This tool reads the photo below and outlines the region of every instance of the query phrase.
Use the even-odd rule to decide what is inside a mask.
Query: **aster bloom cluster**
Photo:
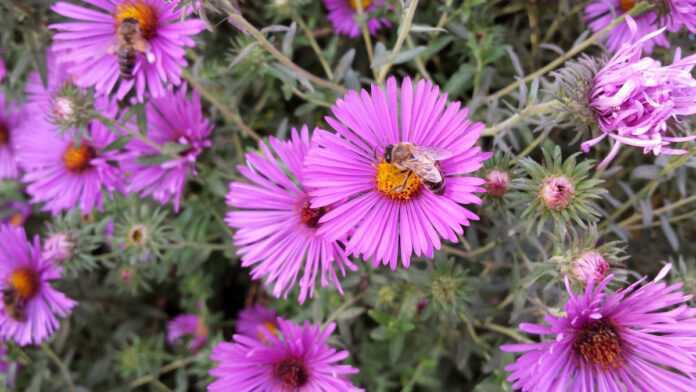
[[[374,85],[371,92],[350,92],[332,108],[334,116],[325,118],[335,131],[316,130],[310,143],[307,127],[298,134],[295,130],[288,144],[271,138],[272,150],[262,144],[263,155],[247,154],[248,167],[239,167],[239,172],[253,184],[232,182],[227,204],[242,210],[228,213],[227,223],[238,230],[235,239],[244,266],[254,266],[252,276],[275,284],[274,296],[286,296],[303,266],[299,298],[300,303],[313,294],[315,277],[320,270],[322,286],[329,282],[341,290],[335,270],[356,269],[346,255],[354,254],[370,260],[376,266],[384,264],[396,269],[399,258],[405,267],[409,266],[413,254],[431,258],[444,239],[454,241],[463,233],[462,227],[479,218],[461,205],[482,202],[474,193],[483,191],[481,178],[464,176],[480,168],[489,155],[475,146],[484,124],[472,124],[459,103],[449,103],[437,86],[425,81],[415,83],[406,77],[399,87],[395,78],[390,78],[385,89]],[[385,150],[401,143],[441,150],[444,158],[434,168],[442,177],[443,192],[433,192],[418,175],[385,160]],[[293,178],[282,170],[275,155],[286,164]]]
[[[692,391],[696,375],[696,357],[694,345],[696,334],[696,309],[685,304],[692,297],[680,291],[682,284],[667,284],[662,282],[671,266],[667,265],[653,281],[643,284],[646,277],[622,290],[611,292],[606,288],[612,279],[611,275],[600,281],[589,283],[583,293],[575,294],[566,279],[566,288],[570,297],[564,307],[565,314],[561,316],[546,316],[544,325],[523,323],[519,327],[524,332],[549,338],[540,342],[521,344],[509,344],[501,347],[504,351],[524,353],[515,362],[507,367],[514,388],[524,391],[573,390],[584,391],[606,390],[615,391]]]
[[[302,391],[340,392],[362,391],[352,385],[347,377],[359,371],[351,366],[340,363],[348,357],[348,352],[335,350],[327,343],[335,328],[335,323],[322,327],[306,322],[299,324],[278,317],[273,328],[262,330],[262,337],[241,333],[235,335],[233,343],[221,342],[214,348],[210,359],[218,363],[209,373],[217,379],[206,389],[211,392],[220,392],[232,389],[243,391]],[[248,322],[245,331],[256,330]]]

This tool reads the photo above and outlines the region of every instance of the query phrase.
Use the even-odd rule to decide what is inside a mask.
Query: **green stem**
[[[501,123],[487,129],[483,132],[483,136],[494,136],[500,132],[516,125],[525,119],[529,117],[550,112],[558,108],[559,102],[560,101],[554,100],[549,101],[527,107],[520,111]]]
[[[492,241],[483,246],[468,252],[452,246],[446,245],[443,246],[443,250],[447,253],[456,255],[461,257],[468,258],[472,258],[484,254],[493,249],[497,245],[497,241]]]
[[[43,352],[45,353],[58,368],[69,391],[74,392],[76,390],[74,385],[69,371],[62,361],[50,347],[48,343],[44,343],[41,347]]]
[[[270,43],[262,33],[249,22],[238,12],[233,12],[229,14],[230,19],[243,28],[243,30],[256,39],[259,44],[275,58],[279,62],[291,70],[300,77],[314,83],[319,86],[329,89],[339,94],[345,94],[347,89],[337,84],[319,77],[305,70],[299,66],[277,49],[274,45]]]
[[[328,78],[331,80],[334,78],[333,73],[329,64],[323,55],[323,53],[316,40],[312,32],[302,18],[297,13],[293,11],[292,13],[293,19],[299,25],[308,41],[310,45],[316,54]]]
[[[532,340],[520,334],[517,330],[489,322],[483,322],[485,323],[480,323],[476,326],[496,332],[514,339],[517,341],[525,343],[531,343]]]
[[[182,77],[197,91],[207,100],[220,111],[225,121],[235,124],[245,135],[257,141],[261,140],[260,136],[242,120],[241,116],[235,111],[231,109],[225,104],[222,101],[217,95],[207,88],[198,80],[191,75],[188,70],[183,70]]]
[[[654,7],[650,3],[642,2],[633,7],[630,11],[618,17],[603,29],[597,32],[556,59],[547,65],[529,75],[510,84],[504,88],[486,98],[489,101],[494,101],[514,91],[522,83],[527,83],[542,76],[560,66],[568,60],[597,42],[601,38],[620,24],[623,23],[627,15],[636,16]]]
[[[658,216],[660,215],[678,208],[690,203],[696,201],[696,194],[689,197],[655,210],[653,212],[654,215]],[[641,215],[636,214],[624,220],[617,225],[621,227],[626,227],[631,225],[637,222],[641,219]]]
[[[130,390],[138,387],[158,380],[159,376],[189,365],[197,360],[197,355],[177,360],[159,369],[156,375],[151,375],[143,376],[133,381],[129,384]]]
[[[378,84],[383,84],[384,80],[400,51],[411,29],[413,20],[418,4],[418,0],[410,0],[409,6],[403,11],[402,22],[399,27],[399,33],[394,47],[389,54],[386,62],[382,67],[378,74],[377,80]]]
[[[357,6],[357,17],[359,21],[360,25],[361,33],[366,49],[370,66],[371,69],[375,78],[377,77],[376,73],[372,66],[374,59],[371,36],[367,24],[367,20],[364,13],[363,5],[363,1],[356,1],[355,3]]]

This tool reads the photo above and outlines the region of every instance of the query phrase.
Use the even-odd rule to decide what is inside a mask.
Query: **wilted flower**
[[[118,159],[118,151],[103,150],[117,139],[104,124],[92,119],[78,144],[72,132],[60,132],[57,126],[38,116],[34,116],[22,127],[22,131],[17,137],[17,160],[25,171],[23,181],[28,184],[27,191],[32,197],[32,203],[45,203],[44,210],[57,214],[64,210],[79,207],[84,214],[102,207],[104,192],[111,194],[116,190],[121,190],[122,185],[121,170],[110,162]],[[117,108],[103,98],[96,101],[96,107],[104,113],[114,115]]]
[[[483,190],[484,179],[466,175],[478,170],[490,155],[475,146],[484,127],[482,123],[470,123],[467,109],[462,109],[459,102],[449,103],[445,94],[429,81],[414,82],[407,77],[399,87],[394,77],[388,79],[385,89],[374,84],[370,93],[352,91],[337,101],[332,110],[334,117],[325,117],[336,133],[319,130],[314,137],[314,144],[305,161],[305,185],[309,187],[312,208],[322,208],[341,203],[321,218],[318,233],[336,240],[350,234],[346,251],[371,260],[374,265],[385,264],[396,270],[400,256],[402,265],[408,268],[413,254],[431,258],[444,239],[455,242],[471,220],[478,220],[478,216],[464,208],[464,204],[481,204],[481,199],[474,194]],[[386,148],[401,143],[416,146],[426,154],[444,157],[431,163],[444,181],[434,191],[415,174],[385,161]]]
[[[278,329],[277,320],[277,315],[275,311],[257,303],[256,305],[245,309],[240,312],[236,324],[236,330],[237,334],[253,337],[257,338],[261,340],[269,333],[274,335],[277,334]]]
[[[148,102],[146,112],[148,124],[146,137],[152,144],[133,138],[126,147],[121,166],[129,177],[127,191],[137,193],[144,197],[151,196],[162,204],[173,202],[175,211],[179,210],[183,192],[188,178],[196,175],[195,164],[200,154],[211,145],[209,138],[213,128],[203,115],[199,95],[194,92],[191,98],[187,98],[187,89],[183,86],[179,91],[165,97],[152,99]],[[149,164],[141,160],[158,156],[162,153],[173,155],[173,157],[164,156],[155,163]],[[174,152],[167,152],[169,146],[177,147]]]
[[[59,326],[58,318],[67,316],[76,303],[51,286],[50,281],[60,278],[61,269],[42,256],[39,238],[35,237],[33,244],[28,241],[23,228],[0,225],[0,289],[4,298],[0,303],[0,337],[4,340],[11,340],[20,345],[39,344],[51,336]]]
[[[97,92],[108,95],[116,88],[116,84],[120,83],[116,91],[117,99],[123,99],[133,87],[139,101],[143,101],[146,91],[153,97],[160,97],[167,94],[166,84],[180,85],[181,70],[187,63],[185,57],[185,48],[194,46],[195,42],[190,38],[204,29],[204,22],[198,19],[182,20],[182,10],[175,5],[161,0],[115,0],[111,1],[84,1],[91,6],[83,6],[61,1],[54,4],[52,10],[72,20],[70,22],[58,23],[49,26],[58,32],[53,36],[54,42],[53,50],[57,55],[60,62],[69,64],[69,72],[75,76],[75,82],[82,87],[94,86]],[[136,57],[131,79],[122,75],[119,68],[119,29],[126,20],[136,20],[145,51],[136,50]]]
[[[188,349],[193,352],[197,351],[207,343],[209,332],[208,328],[202,317],[194,314],[182,314],[167,323],[167,341],[172,344],[185,337],[190,337],[191,339],[188,346]]]
[[[628,21],[624,21],[610,31],[607,37],[607,48],[612,52],[616,52],[623,44],[635,42],[638,38],[654,32],[660,28],[660,19],[657,12],[652,10],[644,12],[635,18],[637,35],[632,31]],[[610,24],[615,18],[629,12],[640,1],[634,0],[594,0],[585,7],[585,20],[589,22],[589,26],[593,32],[600,31]],[[652,36],[648,39],[640,42],[646,53],[651,53],[655,45],[666,47],[671,46],[665,35],[662,31],[660,33]]]
[[[72,255],[75,245],[68,235],[64,233],[54,233],[44,240],[43,252],[43,256],[55,263],[61,263],[70,258]]]
[[[584,227],[586,223],[594,221],[600,213],[599,208],[594,201],[602,196],[606,191],[599,187],[603,180],[591,177],[589,173],[594,161],[586,160],[576,164],[577,153],[563,161],[560,147],[542,149],[544,160],[543,166],[530,158],[520,159],[519,164],[524,173],[528,175],[529,179],[521,178],[516,180],[515,187],[521,191],[515,195],[522,206],[527,206],[521,216],[524,220],[531,218],[532,226],[536,225],[538,232],[542,229],[547,219],[552,219],[559,229],[564,229],[565,225],[574,222]]]
[[[665,67],[650,57],[641,58],[640,44],[651,37],[647,35],[634,44],[623,46],[595,76],[589,97],[590,105],[602,135],[582,143],[582,148],[585,152],[608,136],[614,143],[607,157],[600,163],[599,167],[606,167],[618,153],[621,145],[624,144],[643,148],[644,153],[663,154],[682,154],[687,151],[669,147],[672,143],[693,140],[696,136],[679,137],[667,135],[677,127],[680,117],[696,114],[696,79],[692,76],[691,71],[696,63],[696,54],[682,59],[680,49],[676,50],[674,63]]]
[[[267,339],[263,341],[243,335],[234,335],[234,343],[221,342],[213,350],[211,359],[218,364],[209,372],[216,380],[207,387],[210,392],[226,392],[231,390],[250,391],[290,391],[297,392],[324,391],[347,392],[360,390],[352,385],[348,378],[350,374],[358,373],[358,369],[339,363],[350,355],[347,351],[338,351],[328,346],[328,340],[335,328],[335,324],[331,323],[323,329],[319,326],[306,322],[301,326],[278,317],[279,336],[266,335]]]
[[[527,333],[549,337],[539,342],[503,345],[501,350],[525,353],[505,369],[512,373],[508,379],[514,383],[512,387],[524,391],[577,390],[646,391],[693,391],[696,360],[696,309],[685,304],[692,297],[680,291],[681,284],[667,285],[661,281],[670,269],[667,265],[652,282],[641,284],[645,278],[616,293],[607,292],[606,286],[612,279],[612,275],[595,284],[593,280],[580,295],[573,294],[567,279],[566,288],[570,297],[565,306],[565,313],[561,316],[547,315],[545,325],[522,323],[519,328]]]
[[[330,211],[331,206],[311,207],[307,193],[302,184],[305,177],[302,165],[310,145],[309,129],[304,126],[299,134],[294,128],[290,140],[286,142],[270,137],[270,148],[264,143],[260,144],[261,153],[250,153],[246,155],[247,166],[240,166],[239,171],[248,181],[230,183],[227,204],[234,209],[227,214],[226,221],[231,227],[238,229],[234,237],[244,267],[254,266],[251,274],[254,279],[265,278],[267,284],[274,284],[273,294],[277,297],[286,297],[296,284],[299,276],[299,303],[314,295],[316,281],[318,276],[322,286],[332,285],[342,292],[336,269],[344,276],[347,269],[353,270],[357,268],[347,257],[338,242],[338,238],[327,239],[317,232],[321,229],[320,219]]]
[[[16,141],[18,130],[26,120],[24,111],[19,107],[11,103],[6,101],[4,94],[0,90],[0,180],[7,179],[14,179],[18,177],[19,171],[16,159],[16,154],[17,150]]]
[[[367,27],[372,35],[382,28],[390,27],[391,23],[387,18],[374,16],[378,9],[385,6],[385,0],[323,0],[325,5],[329,12],[328,17],[337,32],[352,37],[356,37],[360,35],[360,25],[356,19],[357,18],[358,2],[361,2],[367,21]]]

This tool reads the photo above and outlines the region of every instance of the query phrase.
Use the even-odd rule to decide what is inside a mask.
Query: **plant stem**
[[[530,153],[545,139],[546,139],[552,130],[552,128],[549,128],[545,130],[526,147],[523,151],[518,154],[516,158],[519,159],[524,157]]]
[[[187,366],[197,360],[197,356],[190,356],[192,357],[183,358],[175,361],[159,369],[156,375],[151,375],[143,376],[133,381],[129,384],[130,389],[136,388],[139,386],[150,383],[158,379],[162,375],[183,367]]]
[[[62,361],[50,347],[47,343],[43,343],[41,347],[43,352],[51,359],[58,368],[64,380],[67,387],[70,392],[75,392],[75,388],[69,371]]]
[[[399,27],[399,33],[394,47],[388,56],[387,61],[382,67],[378,74],[377,81],[378,84],[383,84],[384,80],[400,51],[411,29],[414,15],[418,5],[418,0],[410,0],[409,6],[403,11],[402,22]]]
[[[317,42],[312,32],[302,18],[297,13],[293,11],[292,15],[295,22],[300,26],[309,42],[310,45],[316,54],[328,78],[331,80],[334,78],[333,73],[329,64],[323,55],[322,51]]]
[[[198,80],[191,75],[187,70],[183,70],[182,77],[197,91],[207,100],[220,111],[226,122],[235,124],[245,135],[257,141],[261,140],[260,136],[242,120],[241,116],[235,111],[231,109],[221,101],[217,95],[207,88]]]
[[[658,216],[662,214],[676,209],[692,202],[696,201],[696,195],[693,195],[685,199],[680,200],[676,202],[662,207],[658,209],[654,210],[653,214]],[[641,219],[641,215],[635,214],[630,217],[617,224],[622,227],[627,227],[637,222]]]
[[[483,246],[468,252],[452,246],[446,245],[443,246],[443,250],[447,253],[453,254],[461,257],[468,258],[472,258],[480,255],[486,253],[491,250],[497,245],[497,241],[492,241]]]
[[[319,77],[305,70],[296,64],[271,44],[262,33],[249,22],[239,13],[232,12],[228,17],[244,29],[244,31],[253,36],[265,50],[269,52],[276,60],[291,70],[299,76],[312,82],[319,86],[329,89],[339,94],[345,94],[347,89],[337,84]]]
[[[371,36],[367,24],[367,19],[364,12],[363,5],[363,1],[358,1],[354,3],[357,5],[357,17],[360,22],[360,27],[362,36],[366,49],[370,66],[371,69],[375,78],[377,77],[376,72],[372,67],[374,59]]]
[[[527,107],[520,111],[501,123],[487,129],[483,132],[483,136],[494,136],[500,132],[517,124],[526,118],[532,116],[547,113],[557,108],[559,103],[560,102],[556,100],[549,101]]]
[[[572,48],[564,54],[545,66],[522,79],[519,79],[493,94],[486,98],[489,101],[494,101],[514,91],[522,83],[527,83],[542,76],[560,66],[568,60],[584,50],[594,44],[617,26],[623,22],[627,15],[635,16],[650,9],[654,6],[646,2],[641,2],[628,12],[618,17],[603,29],[597,32],[582,42]]]
[[[495,332],[505,335],[514,339],[517,341],[525,343],[531,343],[532,340],[522,335],[516,330],[490,322],[484,322],[482,323],[478,323],[477,326]]]
[[[341,306],[331,313],[322,326],[324,328],[329,324],[335,320],[342,312],[362,299],[366,292],[362,291],[357,295],[353,297],[349,300],[344,302]]]

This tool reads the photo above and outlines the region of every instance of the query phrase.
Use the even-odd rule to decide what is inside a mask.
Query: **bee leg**
[[[410,178],[410,176],[414,173],[410,170],[406,170],[407,174],[402,184],[399,186],[393,191],[398,192],[402,192],[405,188]],[[403,170],[402,173],[404,172]]]

